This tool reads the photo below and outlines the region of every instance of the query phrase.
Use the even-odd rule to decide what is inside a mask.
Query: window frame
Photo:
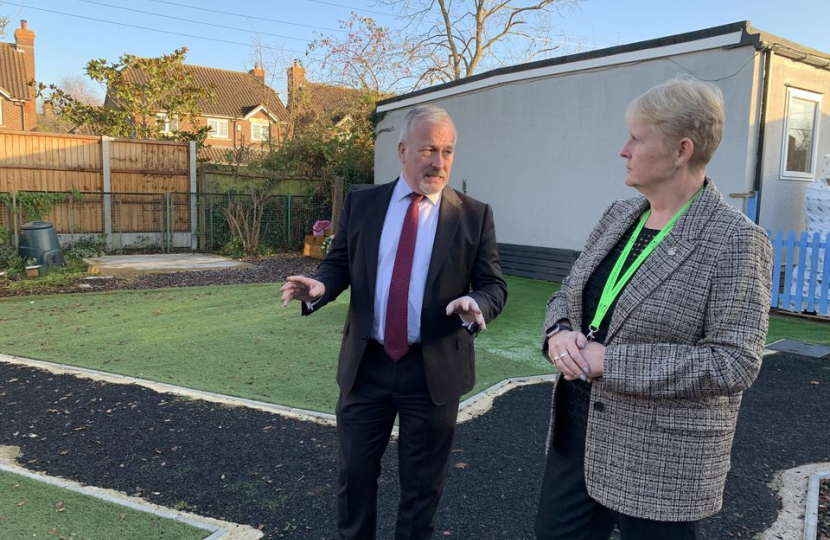
[[[228,119],[218,118],[207,118],[207,124],[211,129],[210,133],[209,138],[216,139],[229,139],[230,128]],[[211,122],[215,122],[219,125],[224,122],[225,130],[225,135],[223,136],[211,126]]]
[[[817,172],[817,159],[822,101],[822,94],[787,86],[786,100],[783,121],[782,143],[780,173],[780,179],[786,180],[813,181]],[[787,170],[787,165],[789,148],[790,114],[791,105],[794,99],[811,102],[815,105],[812,128],[812,144],[809,171],[805,172]]]
[[[250,134],[250,140],[253,142],[268,142],[271,136],[270,131],[270,122],[263,120],[255,119],[251,119],[250,122],[251,129]],[[264,127],[265,137],[258,138],[254,136],[255,126],[260,128],[261,131]]]
[[[157,124],[163,122],[162,133],[167,135],[171,135],[174,131],[178,131],[179,127],[179,120],[177,115],[169,116],[167,113],[161,112],[156,114],[156,120]]]

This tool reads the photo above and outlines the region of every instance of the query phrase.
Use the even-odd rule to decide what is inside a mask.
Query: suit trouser
[[[567,414],[567,403],[564,392],[557,389],[555,436],[548,453],[535,529],[537,540],[608,540],[615,525],[619,528],[621,540],[699,540],[699,522],[668,522],[648,520],[625,515],[610,509],[592,499],[588,493],[585,481],[585,449],[587,418],[582,421]]]
[[[395,363],[383,352],[381,344],[371,341],[364,355],[354,386],[348,394],[341,394],[337,406],[337,423],[339,443],[338,531],[341,540],[368,540],[376,538],[378,481],[382,456],[389,442],[395,418],[399,415],[398,455],[401,492],[395,536],[396,540],[419,540],[431,538],[434,528],[434,518],[446,478],[458,410],[458,400],[439,406],[433,404],[428,391],[420,346],[413,346],[407,355]]]

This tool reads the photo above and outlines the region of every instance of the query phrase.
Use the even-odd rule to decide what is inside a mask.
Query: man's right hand
[[[314,279],[302,276],[288,276],[286,282],[281,288],[283,305],[287,307],[292,299],[304,302],[314,302],[323,296],[325,292],[325,285],[321,282]]]

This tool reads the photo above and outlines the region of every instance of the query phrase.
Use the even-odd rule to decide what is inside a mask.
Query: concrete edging
[[[18,452],[16,447],[0,447],[0,459],[0,470],[39,482],[43,482],[72,492],[102,500],[137,511],[180,522],[212,533],[203,540],[257,540],[263,537],[262,532],[247,526],[223,521],[174,510],[147,502],[140,498],[134,497],[112,490],[91,486],[87,486],[74,481],[33,472],[14,464],[14,457]]]
[[[818,510],[821,480],[830,479],[830,470],[826,470],[809,475],[805,513],[804,540],[816,540],[818,533]]]

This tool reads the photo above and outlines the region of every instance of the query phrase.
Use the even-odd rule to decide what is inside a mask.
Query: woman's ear
[[[685,165],[690,161],[694,151],[694,144],[692,140],[688,138],[682,138],[677,147],[676,157],[677,161],[676,163],[677,167],[681,167]]]

